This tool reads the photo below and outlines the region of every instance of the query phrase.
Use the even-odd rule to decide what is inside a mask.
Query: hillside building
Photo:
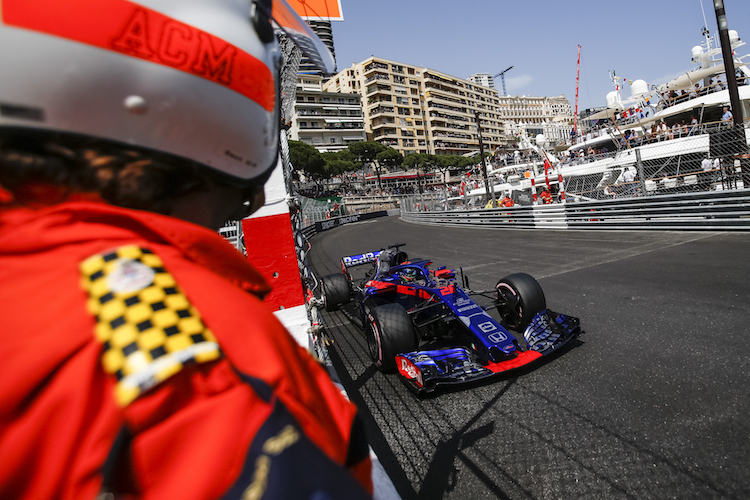
[[[476,113],[479,113],[482,137],[486,151],[491,151],[507,142],[502,132],[503,127],[498,115],[499,99],[497,91],[439,71],[374,57],[345,69],[332,76],[323,89],[331,92],[359,92],[362,96],[366,132],[369,138],[395,148],[403,154],[416,153],[463,155],[479,151],[479,134]]]
[[[366,140],[365,129],[360,95],[356,93],[335,93],[322,91],[322,76],[299,74],[297,79],[296,98],[290,132],[290,139],[304,142],[313,146],[321,152],[344,150],[350,143]]]

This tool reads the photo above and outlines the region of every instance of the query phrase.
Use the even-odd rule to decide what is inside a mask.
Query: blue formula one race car
[[[383,250],[345,257],[341,261],[343,273],[324,276],[322,291],[324,308],[332,312],[355,298],[372,361],[383,372],[397,371],[410,389],[419,395],[429,393],[442,386],[458,385],[490,377],[529,365],[558,350],[581,332],[579,319],[548,310],[542,288],[532,276],[522,273],[512,274],[500,280],[493,291],[478,292],[470,291],[467,277],[461,276],[464,287],[459,286],[454,272],[444,267],[432,270],[430,261],[421,259],[410,260],[405,252],[400,250],[401,244]],[[363,278],[355,280],[351,274],[359,266],[368,266]],[[472,297],[479,296],[491,303],[483,308]],[[500,320],[495,320],[486,310],[497,309]],[[520,333],[517,339],[509,330]]]

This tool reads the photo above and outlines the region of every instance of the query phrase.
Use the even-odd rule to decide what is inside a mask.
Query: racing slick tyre
[[[536,314],[546,309],[546,301],[542,288],[533,277],[525,273],[516,273],[503,278],[496,284],[496,306],[502,323],[517,331],[524,331]]]
[[[391,372],[396,369],[395,356],[398,354],[413,351],[418,347],[418,339],[411,320],[403,306],[394,303],[381,305],[367,312],[366,317],[367,323],[365,327],[369,351],[372,360],[379,370],[385,372]]]
[[[350,302],[351,294],[349,281],[345,275],[341,274],[334,274],[323,277],[322,281],[322,292],[324,303],[324,307],[326,311],[333,311],[337,310],[339,306]]]

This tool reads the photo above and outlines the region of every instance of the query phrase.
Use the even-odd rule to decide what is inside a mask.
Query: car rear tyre
[[[350,302],[351,296],[349,281],[345,275],[341,274],[334,274],[326,276],[322,280],[322,292],[324,303],[324,307],[326,311],[333,311],[337,310],[339,306]]]
[[[508,327],[517,331],[522,331],[526,329],[535,315],[546,309],[546,301],[542,288],[533,277],[525,273],[516,273],[503,278],[496,284],[496,306],[502,322]]]
[[[408,255],[404,252],[403,251],[399,251],[393,256],[392,261],[392,265],[396,266],[408,261],[409,259]]]
[[[398,354],[413,351],[418,347],[418,339],[411,320],[404,307],[399,304],[385,304],[368,311],[366,315],[367,324],[365,328],[367,337],[368,347],[372,361],[380,371],[391,372],[396,369],[395,356]]]

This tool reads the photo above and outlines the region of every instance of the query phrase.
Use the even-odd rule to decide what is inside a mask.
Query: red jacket
[[[258,498],[307,498],[315,491],[324,491],[332,498],[364,498],[371,489],[369,453],[355,409],[330,381],[325,371],[296,343],[258,297],[270,288],[240,254],[212,231],[169,217],[92,202],[69,202],[37,210],[16,208],[0,210],[0,332],[3,344],[0,369],[0,498],[94,499],[104,485],[126,498],[161,499]]]

